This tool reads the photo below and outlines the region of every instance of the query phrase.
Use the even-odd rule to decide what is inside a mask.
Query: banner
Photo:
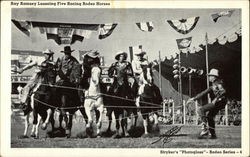
[[[82,24],[62,23],[57,23],[39,22],[32,22],[32,26],[34,27],[38,27],[40,31],[41,35],[42,34],[46,33],[47,37],[47,39],[53,39],[58,45],[65,44],[73,44],[77,41],[78,41],[82,42],[84,38],[90,38],[92,31],[97,31],[99,27],[99,24]]]
[[[154,22],[142,22],[140,23],[136,23],[136,24],[139,28],[141,31],[150,32],[152,32],[153,28],[154,28],[153,23]]]
[[[13,22],[18,29],[28,36],[30,36],[31,23],[28,21],[24,21],[16,20],[12,19],[11,21]]]
[[[232,13],[233,15],[234,10],[229,10],[231,11],[224,11],[219,13],[213,14],[211,15],[214,22],[216,23],[219,18],[224,16],[231,17]]]
[[[199,19],[199,17],[192,17],[190,18],[178,20],[167,20],[167,21],[170,25],[173,28],[178,32],[182,34],[187,34],[192,31],[195,27]]]
[[[111,35],[113,31],[117,25],[118,24],[101,24],[99,30],[99,39],[103,39]]]
[[[176,38],[177,45],[179,50],[188,49],[190,46],[192,41],[192,37],[187,37],[189,38],[177,39]]]

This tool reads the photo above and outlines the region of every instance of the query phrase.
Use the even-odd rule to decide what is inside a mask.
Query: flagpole
[[[179,57],[179,87],[180,85],[179,90],[180,90],[179,93],[180,91],[180,95],[181,105],[183,102],[182,89],[182,81],[180,67],[181,69],[181,52],[180,50]]]
[[[207,31],[205,37],[206,44],[205,49],[206,47],[206,65],[207,79],[207,88],[209,88],[209,80],[208,75],[209,71],[208,56],[208,46],[207,48],[208,42],[208,38]],[[207,95],[208,100],[209,104],[211,101],[210,94]]]
[[[162,91],[162,82],[161,75],[162,77],[161,70],[161,54],[159,50],[159,88],[161,93]]]

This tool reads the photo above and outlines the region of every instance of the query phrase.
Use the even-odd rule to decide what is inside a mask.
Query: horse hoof
[[[149,138],[151,136],[148,134],[144,134],[140,137],[145,138]]]
[[[99,132],[97,135],[97,138],[101,138],[101,134]]]
[[[113,135],[112,138],[117,139],[121,138],[121,135],[120,135],[116,133],[116,134]]]
[[[92,137],[93,133],[93,130],[90,128],[86,128],[86,134],[91,137]]]
[[[19,140],[20,139],[30,138],[26,135],[23,135],[19,136]]]
[[[47,128],[47,124],[43,123],[41,127],[42,130],[46,130]]]
[[[36,137],[34,133],[33,134],[32,132],[31,137]]]
[[[39,139],[39,136],[35,136],[34,139]]]

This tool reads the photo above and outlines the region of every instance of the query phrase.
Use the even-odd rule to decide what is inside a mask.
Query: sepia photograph
[[[248,98],[242,96],[248,94],[249,78],[249,51],[244,51],[244,35],[248,37],[248,33],[243,33],[244,21],[244,10],[239,7],[210,7],[204,8],[150,7],[139,7],[117,7],[110,1],[77,1],[73,2],[63,1],[9,1],[9,18],[4,19],[8,24],[9,36],[8,51],[1,49],[1,61],[8,52],[6,59],[8,65],[1,64],[1,81],[3,74],[3,66],[8,66],[9,81],[4,82],[9,87],[5,105],[1,118],[8,116],[9,141],[7,145],[13,150],[24,148],[87,148],[94,151],[104,148],[122,148],[140,150],[137,148],[158,148],[154,156],[171,155],[221,155],[242,156],[246,126],[242,124],[249,124],[249,111],[243,109],[247,104],[249,110]],[[4,39],[2,35],[1,44]],[[1,98],[3,93],[1,88]]]

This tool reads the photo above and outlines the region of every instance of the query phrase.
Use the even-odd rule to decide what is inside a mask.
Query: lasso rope
[[[62,88],[76,90],[80,91],[84,91],[86,90],[72,87],[62,86],[54,85],[42,84],[41,82],[41,85],[49,86],[51,87]],[[130,99],[121,97],[108,94],[102,93],[100,93],[101,95],[113,98],[115,98],[128,101],[135,102],[137,102],[133,99]],[[152,106],[156,106],[158,107],[162,105],[160,104],[153,103],[142,101],[140,101],[140,103],[147,104]]]

